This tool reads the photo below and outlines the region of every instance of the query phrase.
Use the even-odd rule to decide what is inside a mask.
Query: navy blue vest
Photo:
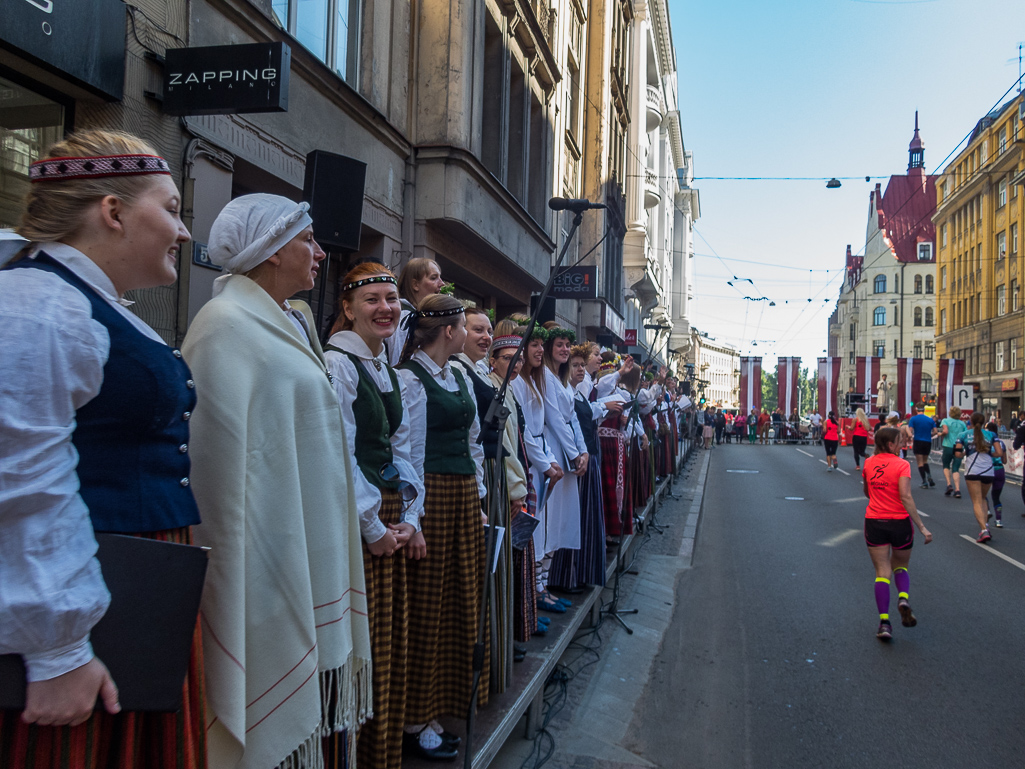
[[[72,441],[79,455],[77,470],[81,495],[89,510],[95,532],[145,533],[174,529],[200,523],[199,511],[189,485],[188,422],[197,400],[190,372],[179,351],[146,337],[70,270],[42,252],[34,259],[20,259],[6,269],[33,268],[53,273],[83,293],[90,303],[94,320],[104,326],[110,338],[110,350],[99,394],[77,411]]]

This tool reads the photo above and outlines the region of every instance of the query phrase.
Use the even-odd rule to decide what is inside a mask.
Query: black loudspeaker
[[[315,238],[325,250],[355,252],[359,249],[366,170],[366,164],[359,160],[320,150],[315,150],[307,155],[303,196],[304,201],[309,203]]]
[[[691,394],[691,382],[687,381],[680,382],[681,394],[689,397]]]
[[[540,326],[549,321],[555,321],[556,306],[554,297],[547,297],[537,318],[537,324]],[[534,312],[540,295],[536,294],[531,296],[530,309],[531,313]]]

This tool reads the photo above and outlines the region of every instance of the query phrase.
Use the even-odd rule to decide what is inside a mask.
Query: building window
[[[927,342],[925,346],[925,359],[930,360],[934,359],[935,351],[935,347],[933,343]]]
[[[849,363],[850,365],[854,365],[855,361],[855,355],[853,351],[849,351]]]
[[[947,291],[947,267],[945,266],[941,268],[940,279],[940,291]]]
[[[930,327],[934,326],[934,311],[932,307],[925,307],[925,326]]]
[[[874,310],[873,319],[873,326],[886,326],[886,309],[883,307],[878,307]]]
[[[915,307],[913,313],[913,322],[914,326],[922,326],[923,318],[923,312],[921,307]]]
[[[997,287],[997,315],[1002,316],[1006,314],[1006,286],[1002,284]]]
[[[925,294],[934,294],[934,276],[930,274],[925,277]]]
[[[856,328],[855,324],[851,323],[849,327],[849,337],[850,341],[856,341]]]
[[[1010,225],[1010,254],[1013,256],[1018,254],[1018,224],[1014,223]]]
[[[361,0],[273,0],[272,8],[281,26],[313,54],[332,69],[344,80],[355,87],[357,83],[362,12]]]
[[[894,339],[893,356],[894,358],[898,358],[900,356],[899,345],[899,341]]]
[[[921,381],[921,396],[927,396],[933,394],[933,381],[930,375],[923,374]]]
[[[1003,259],[1007,253],[1007,243],[1006,232],[1002,231],[996,235],[997,252],[996,256],[997,260]]]
[[[941,246],[946,247],[948,242],[947,237],[947,225],[945,222],[941,227]]]
[[[940,333],[943,334],[947,333],[947,314],[946,309],[941,309],[940,314]]]
[[[885,275],[877,275],[874,280],[874,293],[878,294],[881,293],[886,293],[886,283],[887,283]]]
[[[1002,372],[1004,369],[1004,342],[1002,341],[994,343],[994,372]]]
[[[998,153],[1002,153],[1006,150],[1007,144],[1007,130],[1006,125],[1000,129],[998,133]]]
[[[923,291],[923,283],[922,276],[916,275],[914,278],[914,294],[921,294]]]
[[[928,261],[932,259],[932,243],[918,243],[918,261]]]
[[[1011,295],[1012,311],[1017,311],[1019,308],[1019,284],[1017,279],[1011,281]]]
[[[1006,178],[1001,178],[998,183],[998,207],[1003,207],[1007,202],[1007,182]]]
[[[923,350],[921,341],[916,341],[914,344],[913,358],[922,358],[922,354]]]
[[[885,356],[885,340],[873,340],[873,353],[875,357],[884,358]]]
[[[1011,371],[1017,371],[1017,340],[1012,338],[1009,342],[1009,351],[1010,365],[1009,367]]]

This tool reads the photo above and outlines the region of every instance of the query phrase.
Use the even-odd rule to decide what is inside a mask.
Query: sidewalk
[[[630,634],[611,617],[603,616],[597,628],[582,627],[560,660],[561,666],[545,689],[545,714],[536,740],[524,738],[522,730],[513,731],[490,765],[494,769],[519,769],[527,761],[528,768],[551,751],[546,767],[573,769],[645,769],[654,765],[630,751],[628,729],[634,711],[648,683],[650,671],[672,617],[676,601],[676,583],[681,573],[691,565],[710,453],[698,451],[672,490],[679,499],[666,498],[654,520],[649,520],[646,535],[621,582],[620,607],[639,610],[637,614],[622,617],[634,633]],[[601,594],[606,604],[612,600],[612,582]],[[665,533],[657,533],[658,525],[666,526]]]

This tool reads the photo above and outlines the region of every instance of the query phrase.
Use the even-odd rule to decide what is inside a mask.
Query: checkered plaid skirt
[[[373,702],[374,716],[363,725],[359,732],[357,744],[358,766],[362,769],[400,769],[402,762],[402,728],[405,723],[405,703],[407,670],[409,602],[408,597],[408,559],[404,549],[392,556],[374,557],[364,541],[363,554],[373,666]],[[399,493],[393,490],[383,490],[379,518],[383,523],[395,525],[402,522],[402,505]]]
[[[198,621],[193,636],[192,654],[183,687],[183,706],[177,713],[124,712],[113,716],[98,709],[89,720],[78,726],[57,727],[25,725],[16,711],[0,711],[0,767],[23,769],[206,769],[206,731],[201,630]],[[182,544],[191,544],[191,529],[185,528],[135,535],[145,538]]]
[[[472,657],[477,635],[485,557],[480,501],[474,476],[425,474],[425,514],[421,524],[428,552],[424,559],[407,562],[410,597],[406,719],[407,724],[419,724],[444,715],[465,717],[468,711],[473,678]],[[478,692],[478,706],[486,704],[489,691],[490,653],[485,649],[484,666]]]

